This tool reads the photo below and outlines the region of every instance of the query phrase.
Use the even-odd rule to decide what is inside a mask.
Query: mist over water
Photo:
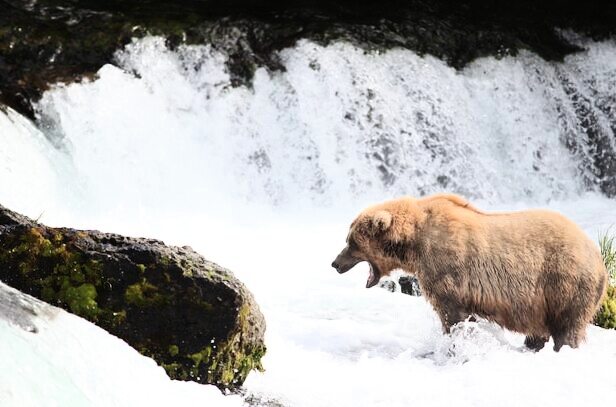
[[[40,118],[36,126],[9,110],[0,112],[0,203],[51,225],[83,227],[165,239],[167,243],[192,246],[207,257],[232,269],[255,295],[268,321],[266,373],[253,373],[245,384],[248,393],[289,406],[406,406],[410,399],[424,406],[451,405],[455,393],[458,405],[595,405],[616,392],[608,367],[616,364],[616,339],[611,332],[589,327],[589,342],[583,348],[552,353],[550,345],[537,355],[522,350],[523,337],[482,321],[463,325],[450,336],[442,336],[436,316],[424,300],[364,287],[367,268],[363,265],[340,277],[328,265],[344,243],[347,227],[357,210],[370,203],[403,194],[420,195],[442,191],[459,192],[488,210],[546,206],[569,215],[593,236],[616,221],[614,203],[598,193],[606,176],[598,165],[597,143],[613,148],[616,112],[616,43],[582,42],[588,50],[551,64],[526,51],[515,57],[481,59],[459,72],[439,60],[404,50],[371,53],[342,42],[323,47],[305,40],[281,52],[284,73],[258,68],[251,87],[232,87],[225,66],[226,57],[208,44],[169,50],[162,38],[152,37],[136,41],[116,54],[116,64],[103,66],[95,79],[78,84],[53,86],[36,106]]]

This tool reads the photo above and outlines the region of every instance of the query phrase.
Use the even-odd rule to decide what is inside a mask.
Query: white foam
[[[151,359],[143,356],[124,342],[83,319],[30,298],[35,303],[41,315],[33,320],[39,332],[29,332],[0,319],[0,357],[2,364],[0,371],[0,405],[25,407],[54,406],[62,407],[73,406],[126,406],[149,405],[155,406],[170,405],[190,405],[199,404],[231,407],[243,405],[239,396],[225,397],[213,386],[205,386],[190,382],[170,381],[161,367]],[[4,284],[0,283],[0,290],[10,290]]]
[[[0,203],[5,206],[17,208],[34,217],[41,215],[45,208],[44,201],[54,201],[63,189],[62,184],[58,177],[58,172],[62,167],[63,158],[61,153],[51,147],[43,134],[30,122],[9,108],[0,109]]]

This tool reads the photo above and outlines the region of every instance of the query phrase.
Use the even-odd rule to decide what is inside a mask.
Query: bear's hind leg
[[[524,343],[527,348],[536,352],[540,350],[544,347],[546,342],[548,341],[549,337],[540,336],[532,335],[528,335],[525,339]]]
[[[562,275],[551,275],[552,281],[546,280],[545,295],[547,299],[553,299],[548,304],[548,311],[546,321],[548,329],[554,340],[554,349],[557,353],[565,344],[576,349],[585,339],[587,326],[594,316],[598,294],[597,286],[591,277],[574,279],[571,275],[566,278]],[[589,274],[581,270],[571,274],[583,276]]]
[[[587,322],[592,318],[588,316],[587,307],[573,301],[571,301],[571,305],[555,316],[549,319],[548,325],[550,333],[554,340],[554,351],[558,352],[565,344],[572,348],[576,348],[585,340]]]
[[[572,348],[577,348],[580,343],[584,341],[585,337],[586,324],[584,323],[580,326],[578,326],[565,331],[552,333],[554,340],[554,351],[558,352],[564,345],[568,345]]]

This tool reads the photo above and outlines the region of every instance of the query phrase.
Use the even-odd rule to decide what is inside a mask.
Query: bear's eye
[[[351,237],[349,237],[348,242],[348,247],[350,251],[357,251],[359,247],[358,246],[355,240]]]

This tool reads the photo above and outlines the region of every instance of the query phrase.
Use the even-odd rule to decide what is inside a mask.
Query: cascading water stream
[[[365,197],[373,198],[403,194],[419,195],[446,189],[492,202],[539,202],[571,198],[615,180],[597,153],[597,144],[611,157],[614,149],[616,74],[615,44],[590,42],[588,52],[568,57],[564,63],[548,63],[529,53],[497,60],[490,58],[477,61],[460,73],[431,57],[420,57],[405,49],[370,54],[345,43],[323,47],[305,41],[281,53],[287,71],[272,73],[258,69],[251,89],[231,87],[224,63],[225,57],[208,46],[187,46],[171,52],[158,37],[135,42],[117,54],[118,67],[106,65],[93,82],[58,87],[46,93],[38,107],[48,137],[71,157],[75,180],[83,186],[80,197],[96,208],[112,205],[121,196],[123,202],[186,208],[196,203],[233,200],[282,205],[310,202],[319,205]]]

